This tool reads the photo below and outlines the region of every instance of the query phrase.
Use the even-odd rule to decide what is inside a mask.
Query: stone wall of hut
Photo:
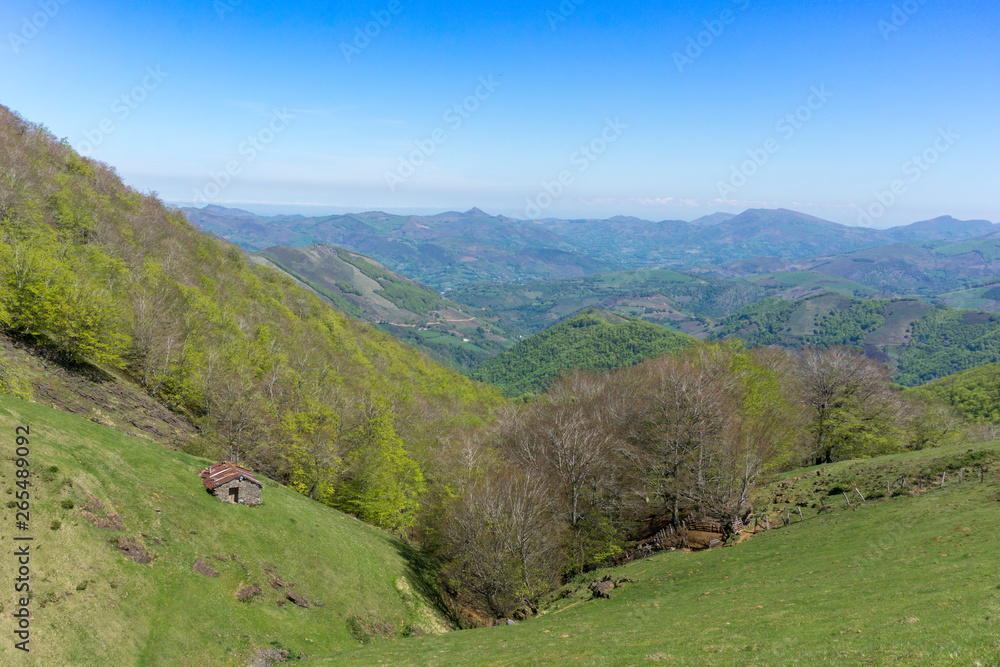
[[[247,480],[242,480],[236,479],[221,485],[214,490],[213,495],[221,501],[226,502],[233,502],[232,488],[237,491],[236,502],[247,505],[259,505],[262,501],[262,497],[261,488],[255,484]]]

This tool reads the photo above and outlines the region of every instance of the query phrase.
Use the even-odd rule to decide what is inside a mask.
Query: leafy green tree
[[[342,438],[341,421],[338,415],[322,404],[313,404],[305,412],[287,412],[282,424],[285,437],[284,456],[287,468],[285,473],[290,487],[325,504],[332,504],[337,500],[336,483],[343,464],[341,457]]]
[[[345,458],[347,466],[343,476],[344,480],[338,489],[336,505],[341,509],[354,514],[366,521],[394,531],[400,531],[412,525],[420,508],[419,497],[425,489],[423,474],[416,462],[409,457],[395,429],[393,415],[388,400],[383,396],[377,395],[372,397],[364,407],[361,421],[349,434],[349,450]]]
[[[806,349],[802,354],[799,378],[802,383],[802,397],[810,412],[809,430],[811,455],[818,464],[842,459],[868,457],[901,450],[902,438],[898,417],[903,409],[900,396],[890,388],[888,367],[848,348],[835,347],[828,350]]]

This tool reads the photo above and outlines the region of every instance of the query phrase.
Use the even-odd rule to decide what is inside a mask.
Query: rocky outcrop
[[[588,587],[591,592],[593,598],[612,599],[611,591],[621,586],[626,583],[635,583],[635,580],[624,578],[614,578],[610,575],[607,575],[600,580],[592,582]]]

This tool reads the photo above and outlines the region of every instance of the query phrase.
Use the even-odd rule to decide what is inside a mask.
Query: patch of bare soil
[[[262,590],[259,585],[255,584],[250,586],[241,585],[239,589],[237,590],[236,595],[237,600],[242,601],[246,601],[262,594]]]
[[[118,550],[135,562],[141,564],[145,564],[149,563],[155,558],[155,554],[146,550],[144,545],[137,540],[121,536],[115,542]]]
[[[197,558],[192,567],[194,571],[205,576],[212,577],[216,577],[220,576],[219,572],[210,567],[202,558]]]
[[[84,518],[93,525],[99,528],[114,531],[124,531],[125,527],[121,516],[111,510],[109,510],[96,498],[88,492],[87,492],[88,502],[81,506],[81,513]]]
[[[295,584],[290,582],[283,581],[276,571],[276,566],[264,567],[264,572],[270,576],[270,585],[278,594],[278,598],[276,602],[278,606],[284,606],[289,601],[300,607],[307,608],[310,606],[308,599],[304,596],[294,591]]]
[[[81,416],[129,435],[144,438],[178,449],[196,435],[196,429],[187,419],[172,412],[144,392],[141,388],[124,378],[88,364],[67,364],[49,352],[25,341],[0,336],[0,345],[17,364],[26,368],[31,383],[34,400],[50,407]]]
[[[286,661],[290,655],[288,650],[270,649],[258,649],[249,663],[247,667],[271,667]]]

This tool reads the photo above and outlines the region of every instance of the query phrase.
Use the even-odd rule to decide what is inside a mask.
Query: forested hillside
[[[507,396],[518,396],[530,393],[544,393],[553,379],[574,370],[612,370],[635,365],[646,359],[674,353],[696,344],[695,339],[660,326],[632,318],[627,318],[596,309],[590,309],[561,323],[525,339],[476,368],[471,377],[498,386]]]
[[[975,423],[1000,424],[1000,365],[993,363],[962,371],[927,384],[907,391],[912,394],[926,399],[942,401],[952,406],[965,418]]]
[[[638,544],[666,546],[688,546],[687,525],[711,525],[720,542],[736,535],[756,508],[751,497],[769,474],[795,466],[922,449],[954,441],[962,426],[945,408],[909,397],[891,386],[887,366],[843,347],[790,354],[775,348],[746,349],[737,341],[700,344],[609,373],[574,372],[557,379],[546,394],[527,404],[511,406],[494,426],[464,439],[444,463],[456,478],[455,493],[443,506],[441,515],[428,520],[425,545],[438,557],[450,589],[461,590],[492,615],[531,615],[532,605],[562,578],[629,557]],[[583,325],[596,314],[577,318]]]
[[[964,290],[995,278],[1000,272],[1000,242],[990,223],[983,221],[961,221],[950,219],[951,223],[918,231],[916,236],[926,236],[933,240],[881,244],[842,254],[831,251],[812,257],[757,257],[714,266],[699,267],[697,271],[720,279],[733,278],[752,279],[755,275],[807,271],[835,279],[839,279],[862,285],[885,296],[918,296],[932,297],[956,290]],[[899,229],[898,238],[911,239],[915,235],[905,230],[922,225],[922,222]],[[968,230],[989,232],[970,238],[962,233]]]
[[[530,332],[539,331],[585,308],[593,307],[674,327],[692,335],[707,335],[712,321],[716,321],[762,298],[798,299],[827,292],[835,292],[851,297],[873,296],[875,291],[858,284],[808,271],[801,271],[750,276],[745,279],[720,279],[700,274],[661,269],[609,273],[552,281],[538,281],[516,284],[481,283],[458,289],[449,294],[453,299],[496,315],[503,322]]]
[[[427,352],[438,361],[462,369],[469,369],[509,346],[511,334],[494,319],[486,318],[482,310],[460,305],[429,288],[386,268],[371,258],[339,248],[318,244],[303,248],[279,246],[262,250],[258,254],[306,284],[338,309],[352,316],[371,322],[417,348]]]
[[[319,500],[386,527],[400,529],[412,523],[433,471],[427,469],[441,442],[457,424],[476,424],[501,400],[495,392],[438,365],[371,326],[346,317],[285,275],[251,263],[241,249],[199,233],[179,211],[166,209],[156,197],[124,187],[111,167],[82,157],[43,129],[0,107],[0,331],[25,352],[50,359],[62,369],[97,381],[85,390],[92,392],[105,380],[121,378],[139,385],[151,397],[197,426],[197,435],[184,446],[190,452],[242,462]],[[32,372],[21,356],[9,353],[0,363],[4,386],[23,397],[33,394]]]
[[[972,367],[1000,360],[1000,315],[933,306],[917,299],[850,299],[837,294],[826,294],[795,301],[764,299],[752,304],[724,319],[714,328],[713,335],[719,338],[738,337],[751,346],[780,345],[790,347],[810,347],[825,348],[842,345],[865,351],[871,356],[891,363],[895,368],[895,380],[906,386],[914,386]]]

